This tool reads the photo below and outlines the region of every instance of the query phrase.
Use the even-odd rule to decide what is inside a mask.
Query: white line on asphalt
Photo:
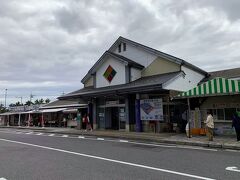
[[[119,140],[119,142],[129,143],[128,142],[130,141],[124,140]]]
[[[47,136],[55,136],[55,134],[50,134]]]
[[[78,136],[78,138],[82,139],[86,139],[85,138],[84,136]]]
[[[186,149],[198,150],[211,151],[215,151],[215,152],[219,150],[215,149],[212,149],[200,147],[186,146],[182,146],[178,145],[180,146],[176,146],[177,148]]]
[[[29,133],[25,133],[27,134],[30,135],[28,134],[33,134],[33,132],[27,132]]]
[[[38,135],[42,135],[44,133],[37,133],[39,134],[35,134]]]
[[[80,153],[75,152],[66,150],[60,149],[44,146],[34,144],[26,143],[18,141],[16,141],[5,139],[0,138],[1,141],[13,143],[20,144],[28,146],[36,147],[44,149],[56,151],[71,154],[86,157],[100,160],[122,164],[137,167],[153,170],[177,175],[188,177],[199,179],[208,180],[216,180],[214,179],[190,174],[184,173],[179,172],[170,170],[153,167],[144,165],[127,162],[123,161],[106,158],[98,156],[91,155]]]
[[[237,167],[233,166],[231,167],[227,167],[225,170],[237,172],[240,172],[240,171]]]
[[[60,137],[68,137],[68,135],[63,135]]]
[[[225,151],[232,152],[238,152],[239,154],[240,151],[238,150],[229,149],[225,149]]]
[[[97,138],[97,140],[99,140],[103,141],[105,139],[103,138]]]
[[[2,177],[1,176],[0,180],[8,180],[6,178]]]

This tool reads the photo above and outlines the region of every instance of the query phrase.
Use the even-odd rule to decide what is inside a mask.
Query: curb
[[[106,134],[97,133],[87,132],[82,131],[76,132],[58,131],[54,131],[50,129],[46,129],[42,128],[41,130],[39,127],[39,129],[24,127],[0,127],[1,128],[24,129],[32,130],[35,132],[39,132],[52,133],[59,134],[76,135],[89,136],[93,137],[112,138],[118,138],[126,140],[135,140],[145,142],[168,144],[177,145],[182,145],[195,146],[212,148],[219,149],[223,149],[240,150],[240,145],[238,146],[229,143],[209,142],[194,141],[178,140],[170,140],[165,138],[167,137],[162,138],[158,137],[159,138],[154,137],[150,138],[150,137],[139,136],[132,134]]]

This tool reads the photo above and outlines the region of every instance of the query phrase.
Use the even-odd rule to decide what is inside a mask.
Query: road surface
[[[85,137],[81,136],[52,134],[42,133],[25,130],[1,129],[0,132],[0,180],[31,180],[73,180],[84,179],[113,180],[154,179],[159,180],[203,179],[210,180],[212,179],[235,180],[240,180],[240,152],[236,151],[212,149],[207,149],[199,147],[181,146],[174,145],[145,143],[127,140],[115,139],[108,139],[97,137]]]

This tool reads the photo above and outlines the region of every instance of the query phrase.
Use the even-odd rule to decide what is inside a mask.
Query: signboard
[[[162,99],[143,99],[145,100],[140,100],[140,112],[141,120],[151,120],[162,121],[163,119],[163,106]]]

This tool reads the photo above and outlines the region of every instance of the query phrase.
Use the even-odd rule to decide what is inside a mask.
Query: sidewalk
[[[202,147],[219,148],[225,149],[240,150],[240,142],[237,142],[235,136],[216,136],[215,135],[213,143],[208,141],[206,136],[194,136],[191,138],[187,138],[185,134],[167,133],[144,133],[130,132],[118,131],[102,130],[88,131],[86,132],[82,130],[73,129],[69,128],[53,128],[45,127],[47,128],[31,127],[17,127],[15,126],[7,127],[3,126],[5,127],[0,127],[1,128],[9,128],[18,129],[25,130],[23,129],[32,130],[38,132],[52,133],[61,134],[78,135],[93,136],[111,138],[117,138],[122,139],[135,140],[154,143],[162,143],[182,145],[198,146]]]

